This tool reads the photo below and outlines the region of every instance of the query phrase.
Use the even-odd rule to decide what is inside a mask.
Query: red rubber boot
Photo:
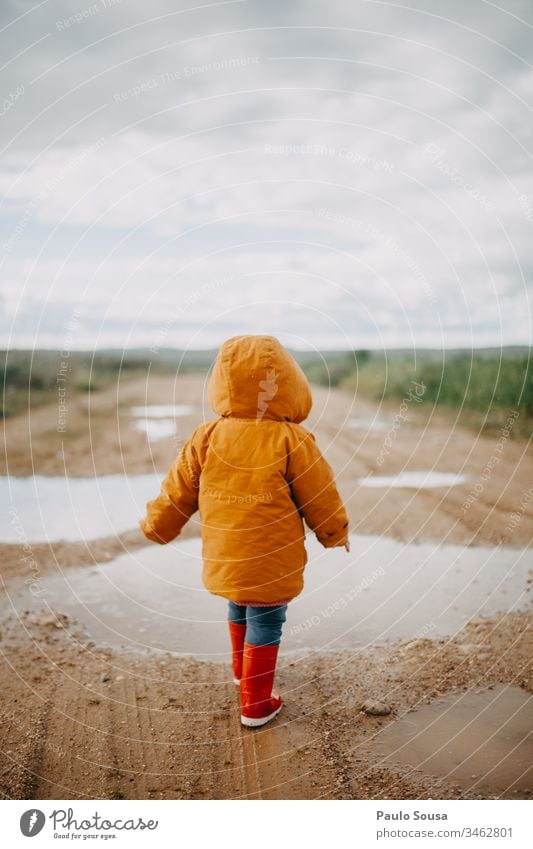
[[[232,658],[233,680],[236,685],[239,685],[242,677],[243,655],[243,651],[246,629],[246,625],[228,621],[228,624],[232,649]]]
[[[270,721],[280,712],[283,703],[281,697],[273,693],[272,689],[278,652],[278,646],[257,646],[245,643],[244,647],[242,676],[240,685],[241,707],[241,724],[248,727],[259,727]]]

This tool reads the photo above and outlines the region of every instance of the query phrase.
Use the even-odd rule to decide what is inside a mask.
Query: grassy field
[[[2,397],[0,405],[0,417],[6,418],[57,399],[59,386],[67,386],[70,398],[75,394],[97,392],[114,383],[151,374],[171,374],[197,372],[205,373],[214,361],[216,350],[204,350],[184,351],[163,348],[156,351],[142,348],[124,351],[110,350],[87,351],[21,350],[0,351],[0,373]]]
[[[435,407],[451,410],[463,423],[484,429],[500,427],[512,411],[519,413],[514,431],[523,435],[531,435],[533,420],[533,359],[529,348],[479,349],[475,351],[395,350],[387,352],[353,351],[313,353],[294,352],[311,383],[334,386],[378,402],[404,398],[416,380],[425,410]],[[3,386],[1,410],[4,417],[14,415],[28,408],[53,400],[57,396],[58,381],[65,375],[70,393],[95,392],[115,382],[150,373],[205,372],[213,362],[217,351],[190,351],[185,353],[172,349],[163,349],[154,355],[145,348],[131,351],[70,352],[66,361],[58,351],[13,351],[0,353],[0,366]]]
[[[59,385],[67,384],[70,393],[85,393],[97,391],[117,381],[145,374],[150,362],[139,358],[121,360],[121,356],[109,354],[88,354],[81,352],[70,352],[67,357],[56,351],[11,351],[1,353],[2,401],[0,407],[2,417],[7,417],[56,399]]]
[[[518,412],[516,431],[528,435],[532,433],[533,415],[533,358],[527,349],[513,349],[509,351],[497,349],[476,352],[450,351],[438,356],[436,352],[403,353],[380,354],[363,351],[347,352],[333,356],[324,363],[318,361],[303,367],[310,380],[321,385],[334,385],[375,401],[400,399],[405,397],[416,382],[423,405],[428,409],[437,406],[454,412],[462,421],[483,428],[500,427],[512,411]]]

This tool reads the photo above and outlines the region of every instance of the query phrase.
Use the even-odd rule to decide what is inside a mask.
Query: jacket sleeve
[[[332,469],[322,455],[318,447],[314,435],[299,426],[288,455],[287,479],[291,489],[293,499],[300,513],[311,530],[315,532],[317,538],[324,547],[333,547],[345,545],[348,538],[348,518],[335,484]]]
[[[141,529],[146,537],[155,542],[162,544],[168,543],[176,537],[188,520],[198,510],[198,493],[200,474],[200,465],[193,441],[194,434],[183,446],[179,455],[172,465],[162,484],[159,496],[154,500],[147,502],[147,514],[140,524]]]

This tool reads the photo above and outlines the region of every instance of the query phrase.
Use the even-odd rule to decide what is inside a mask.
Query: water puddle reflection
[[[194,414],[196,408],[191,405],[181,404],[136,406],[129,408],[129,413],[134,419],[131,426],[136,430],[145,434],[149,442],[153,442],[173,436],[177,433],[176,423],[175,419],[179,417],[188,417]]]
[[[358,430],[371,431],[379,431],[381,432],[386,430],[390,427],[386,422],[381,419],[370,417],[366,418],[352,418],[348,419],[347,424],[350,427]]]
[[[162,477],[153,473],[137,475],[109,475],[90,478],[51,477],[45,476],[23,477],[0,477],[0,495],[7,509],[0,512],[0,542],[11,543],[91,540],[120,534],[136,527],[139,519],[144,515],[146,502],[157,495]]]
[[[350,648],[392,639],[452,636],[474,617],[526,608],[529,565],[526,551],[506,549],[404,544],[385,538],[352,535],[350,555],[342,549],[325,550],[310,535],[305,542],[309,555],[303,594],[290,603],[283,644],[285,651],[311,648],[330,649]],[[123,555],[108,563],[65,570],[61,577],[44,576],[44,592],[36,599],[23,584],[9,587],[10,601],[19,609],[57,610],[73,617],[86,626],[95,640],[106,644],[142,650],[161,650],[227,659],[226,602],[204,591],[201,580],[202,561],[200,539],[188,539],[162,547],[151,545]]]
[[[410,713],[379,731],[373,741],[373,755],[379,757],[381,762],[410,766],[436,776],[444,777],[478,793],[507,798],[523,798],[524,792],[533,788],[533,696],[516,686],[500,685],[480,692],[467,692],[444,699]]]
[[[380,476],[372,475],[359,479],[359,485],[369,487],[384,487],[415,488],[413,489],[447,487],[461,484],[467,481],[467,476],[453,473],[444,473],[428,470],[422,471],[405,471],[393,476]]]
[[[132,427],[136,430],[145,434],[149,442],[157,441],[161,439],[167,438],[175,435],[177,431],[176,424],[174,419],[158,418],[151,419],[140,419],[133,422]]]
[[[137,406],[131,407],[129,411],[132,416],[136,417],[161,418],[174,417],[189,416],[194,413],[196,408],[192,405],[178,404],[176,405],[159,405]]]

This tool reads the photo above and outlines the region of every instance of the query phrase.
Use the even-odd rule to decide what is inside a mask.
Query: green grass
[[[70,394],[78,394],[96,392],[118,381],[146,374],[151,361],[138,358],[121,360],[120,356],[108,354],[90,354],[71,352],[67,358],[61,356],[60,352],[48,351],[12,351],[0,353],[0,378],[2,389],[2,400],[0,406],[0,416],[8,417],[57,399],[58,385],[66,386]]]
[[[49,402],[57,401],[59,385],[66,386],[70,396],[97,392],[122,381],[151,374],[168,375],[200,372],[204,373],[216,355],[216,351],[195,351],[183,352],[176,349],[162,349],[156,355],[148,349],[135,349],[124,352],[116,350],[102,350],[95,352],[71,351],[64,357],[59,351],[47,350],[22,350],[0,351],[0,377],[2,396],[0,403],[0,417],[12,416]]]
[[[479,428],[500,427],[513,410],[519,413],[513,432],[530,435],[533,418],[533,360],[530,349],[523,348],[481,349],[474,352],[425,350],[414,353],[407,350],[382,353],[363,350],[324,353],[322,357],[296,354],[310,381],[318,385],[338,387],[374,401],[395,401],[407,396],[413,381],[425,386],[418,409],[424,408],[429,412],[435,407],[451,410],[464,422]],[[121,380],[150,373],[175,374],[179,362],[180,372],[204,371],[216,352],[192,352],[180,363],[180,351],[165,350],[155,358],[146,350],[139,349],[122,358],[119,352],[72,352],[66,361],[68,365],[67,385],[70,392],[84,393],[95,392]],[[57,379],[62,363],[61,355],[54,351],[12,351],[0,353],[0,374],[3,386],[3,401],[0,412],[4,416],[14,415],[27,409],[57,399]]]
[[[337,387],[350,378],[369,361],[371,354],[365,350],[340,352],[334,355],[326,354],[320,359],[302,363],[302,369],[311,382],[319,385]]]
[[[491,428],[501,425],[512,411],[518,412],[516,431],[530,434],[533,417],[533,358],[525,354],[501,356],[499,350],[496,355],[447,352],[440,361],[419,353],[416,360],[407,356],[397,359],[374,355],[367,358],[360,367],[344,377],[340,383],[341,387],[373,400],[401,399],[407,395],[414,381],[423,385],[422,402],[426,409],[436,406],[459,412],[466,422],[469,418],[474,425]]]

